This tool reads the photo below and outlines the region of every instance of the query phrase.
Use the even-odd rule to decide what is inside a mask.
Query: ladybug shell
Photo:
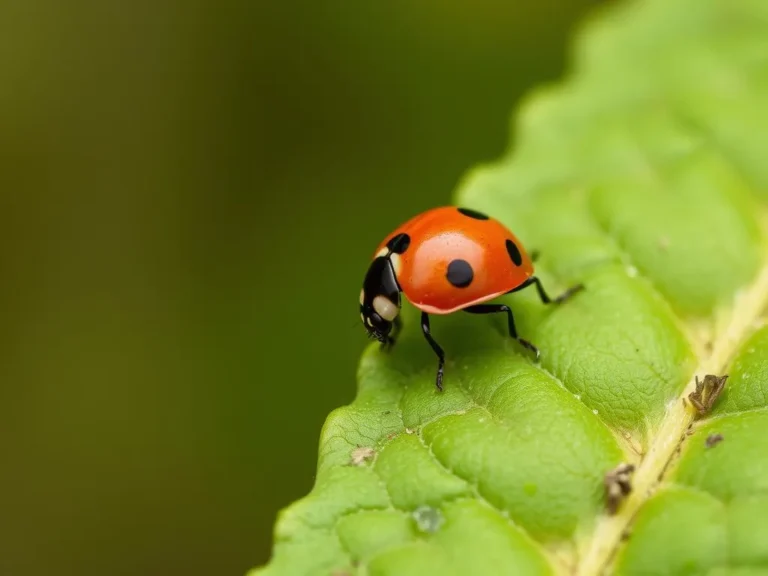
[[[412,218],[387,237],[377,249],[376,255],[380,256],[392,249],[391,259],[400,288],[411,303],[425,312],[433,314],[447,314],[500,296],[519,286],[533,275],[533,264],[518,239],[500,222],[474,210],[450,206],[432,209]]]

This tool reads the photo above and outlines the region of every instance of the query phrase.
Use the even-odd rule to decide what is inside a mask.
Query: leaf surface
[[[768,296],[766,205],[768,198],[768,1],[647,0],[622,4],[597,16],[581,33],[575,47],[574,73],[564,84],[536,92],[519,111],[514,129],[515,147],[496,163],[473,170],[461,186],[456,203],[486,212],[505,222],[530,249],[541,251],[536,271],[552,295],[579,281],[587,288],[562,306],[544,307],[531,290],[505,297],[515,312],[519,332],[543,350],[539,365],[505,335],[502,319],[457,314],[433,319],[432,329],[448,355],[443,394],[434,389],[435,358],[419,332],[414,309],[404,308],[406,330],[393,351],[386,353],[372,345],[362,357],[356,401],[331,413],[322,431],[316,484],[311,493],[282,512],[276,526],[273,559],[249,576],[307,575],[542,574],[768,574],[768,328],[761,327]],[[607,511],[604,476],[622,463],[634,464],[633,490],[612,516]],[[686,399],[706,374],[730,376],[711,412],[700,416]]]

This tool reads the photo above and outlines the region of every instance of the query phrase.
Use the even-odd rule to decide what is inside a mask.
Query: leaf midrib
[[[696,416],[693,410],[684,400],[695,388],[695,375],[702,377],[706,374],[720,374],[725,371],[740,346],[756,328],[755,324],[768,304],[768,264],[760,270],[757,277],[749,287],[737,296],[726,327],[715,339],[710,354],[700,357],[691,379],[675,401],[670,404],[658,430],[650,444],[649,449],[639,465],[633,479],[633,491],[615,516],[603,516],[598,520],[596,528],[579,548],[582,552],[576,574],[580,576],[590,576],[603,573],[614,560],[624,534],[643,503],[653,495],[664,480],[663,475],[674,456],[683,435]],[[696,349],[704,348],[699,344]]]

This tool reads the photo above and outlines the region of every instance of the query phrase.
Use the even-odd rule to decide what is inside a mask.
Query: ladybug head
[[[374,310],[362,313],[363,315],[363,322],[368,334],[369,338],[377,340],[381,342],[386,342],[392,329],[393,322],[384,318],[381,314]],[[390,303],[384,305],[388,308],[392,307],[397,310],[396,306]]]
[[[361,319],[370,337],[383,342],[387,342],[395,320],[400,312],[400,290],[396,280],[394,270],[389,257],[381,255],[374,260],[368,270],[360,295],[360,307]]]

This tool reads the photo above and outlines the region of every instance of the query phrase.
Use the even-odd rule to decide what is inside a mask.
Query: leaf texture
[[[599,14],[582,30],[574,49],[573,75],[563,84],[540,90],[519,111],[514,127],[514,146],[498,162],[472,170],[460,188],[456,203],[487,212],[507,224],[526,244],[542,253],[536,270],[551,293],[581,281],[587,289],[561,307],[549,308],[526,291],[504,298],[514,309],[520,333],[543,350],[539,365],[505,335],[501,319],[457,314],[434,319],[432,328],[448,355],[443,394],[434,388],[435,358],[419,332],[414,310],[405,306],[406,331],[391,353],[372,345],[361,358],[357,398],[330,415],[322,431],[316,484],[311,493],[279,514],[272,561],[249,576],[307,575],[628,574],[768,574],[768,328],[762,327],[768,292],[766,205],[768,198],[768,1],[645,0],[625,3]],[[612,515],[607,511],[604,476],[622,463],[634,464],[633,490]],[[686,399],[706,374],[730,376],[711,412],[700,416]]]

